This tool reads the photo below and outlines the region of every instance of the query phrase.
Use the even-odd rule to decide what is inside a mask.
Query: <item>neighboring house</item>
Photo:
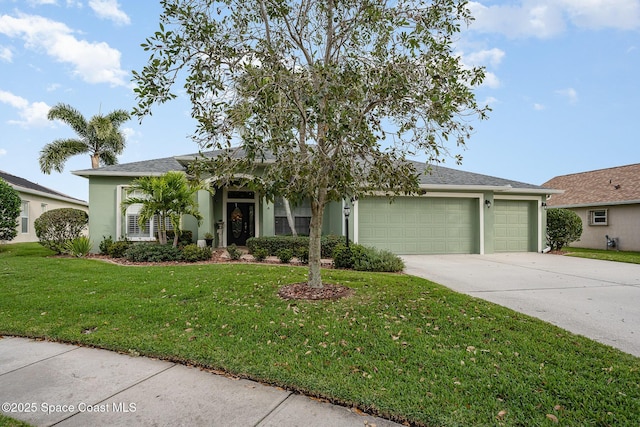
[[[615,249],[634,251],[640,251],[640,164],[622,166],[566,175],[556,177],[543,184],[544,187],[564,190],[564,194],[555,194],[547,200],[548,207],[567,208],[573,210],[581,217],[583,224],[583,231],[581,239],[570,246],[603,249],[614,249],[608,245],[607,235],[612,240],[617,242]]]
[[[544,248],[546,225],[543,203],[552,191],[538,186],[436,166],[431,173],[421,178],[422,196],[396,197],[393,204],[384,196],[373,196],[360,199],[353,204],[349,221],[349,236],[355,242],[390,250],[398,254],[487,253],[513,251],[540,251]],[[170,171],[181,171],[198,156],[194,154],[109,166],[72,172],[89,179],[90,231],[95,246],[105,236],[135,240],[154,240],[156,223],[142,229],[137,224],[137,212],[140,207],[133,206],[122,212],[121,203],[127,196],[127,189],[133,179],[143,176],[158,176]],[[244,188],[215,188],[214,195],[202,190],[198,196],[199,209],[205,218],[199,227],[192,217],[183,218],[182,228],[193,232],[194,240],[201,240],[206,232],[214,234],[220,229],[216,244],[224,247],[231,244],[244,245],[248,237],[285,234],[289,232],[285,211],[281,201],[267,202],[261,195]],[[343,203],[332,203],[326,207],[322,233],[345,235]],[[308,230],[311,213],[309,205],[292,207],[296,230],[303,235]],[[204,157],[213,157],[216,152],[207,152]],[[424,169],[424,165],[416,163],[416,167]]]
[[[10,186],[17,190],[22,201],[21,215],[18,219],[17,236],[9,243],[30,242],[36,242],[39,240],[36,235],[34,227],[34,221],[43,213],[50,210],[60,208],[74,208],[88,212],[89,210],[87,202],[68,196],[64,194],[0,170],[0,178],[4,179]]]

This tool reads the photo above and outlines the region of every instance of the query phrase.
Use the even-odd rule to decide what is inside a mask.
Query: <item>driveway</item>
[[[407,255],[402,257],[406,264],[406,273],[425,278],[459,292],[483,299],[541,319],[574,333],[582,335],[640,357],[640,265],[535,253],[510,253],[483,255]]]

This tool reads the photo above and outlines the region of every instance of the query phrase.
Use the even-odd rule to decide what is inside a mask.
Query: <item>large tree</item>
[[[154,217],[157,223],[158,239],[161,244],[167,244],[167,219],[171,222],[175,232],[173,246],[177,246],[180,234],[180,220],[183,215],[190,215],[196,218],[199,224],[203,217],[195,200],[197,192],[207,188],[202,182],[194,180],[188,180],[182,172],[169,172],[160,176],[148,176],[135,179],[130,186],[129,190],[133,195],[124,200],[122,204],[123,214],[130,205],[138,204],[142,205],[138,219],[139,227],[144,228]]]
[[[40,153],[39,163],[43,173],[50,174],[52,170],[63,172],[64,165],[69,158],[81,154],[89,154],[91,158],[91,164],[94,169],[100,166],[118,164],[117,155],[122,154],[125,146],[125,137],[119,127],[131,117],[127,111],[119,109],[104,115],[99,114],[94,116],[88,121],[78,110],[66,104],[57,104],[48,111],[48,120],[59,120],[69,125],[77,134],[79,138],[72,138],[58,139],[44,146]]]
[[[138,105],[133,112],[141,118],[150,113],[152,106],[177,97],[171,90],[185,72],[184,87],[192,103],[192,116],[199,121],[194,136],[204,148],[220,150],[221,154],[206,164],[221,186],[240,181],[272,199],[281,195],[295,204],[303,199],[311,200],[311,212],[308,285],[321,288],[320,263],[320,237],[325,206],[331,201],[351,200],[375,191],[391,195],[418,192],[419,174],[405,156],[426,154],[429,163],[446,157],[448,141],[462,146],[471,131],[470,117],[485,118],[486,108],[477,105],[472,89],[484,79],[484,69],[466,67],[454,50],[455,37],[471,19],[465,0],[258,0],[251,2],[239,0],[164,0],[159,30],[142,45],[152,55],[143,70],[134,73]],[[245,173],[253,172],[252,180]]]
[[[0,242],[13,240],[17,234],[18,220],[21,210],[21,199],[18,192],[4,180],[0,177]]]

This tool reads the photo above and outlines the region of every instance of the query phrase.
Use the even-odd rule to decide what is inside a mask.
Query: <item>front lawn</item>
[[[40,337],[196,364],[291,389],[410,424],[436,426],[523,425],[589,425],[640,425],[640,359],[494,304],[453,292],[432,282],[406,275],[323,270],[325,281],[353,287],[355,296],[337,301],[306,302],[281,300],[276,293],[282,285],[305,280],[305,267],[239,264],[135,267],[119,266],[96,260],[47,257],[52,253],[33,244],[0,245],[0,334]]]
[[[603,260],[621,262],[640,264],[640,252],[626,251],[591,249],[581,248],[567,247],[562,250],[567,251],[567,255],[571,256]]]

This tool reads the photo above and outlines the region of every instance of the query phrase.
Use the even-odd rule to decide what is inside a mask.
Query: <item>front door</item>
[[[255,203],[237,202],[229,202],[227,205],[227,245],[245,246],[248,238],[254,236],[255,232]]]

